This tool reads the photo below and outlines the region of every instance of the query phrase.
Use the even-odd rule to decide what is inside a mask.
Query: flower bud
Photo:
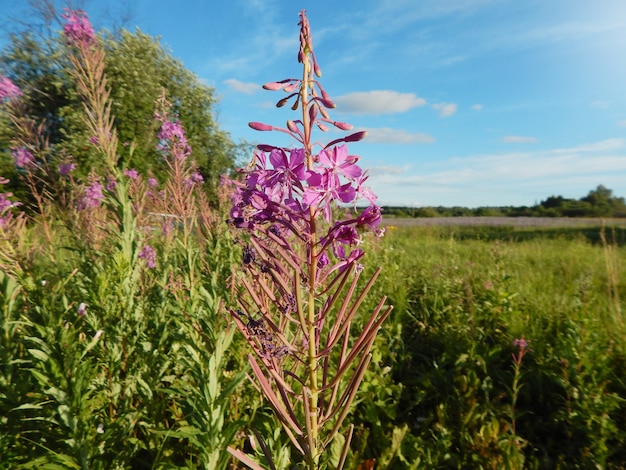
[[[324,106],[331,109],[336,107],[335,103],[331,100],[329,98],[325,98],[321,97],[323,98],[318,98],[318,99],[322,104]]]
[[[366,137],[367,131],[360,131],[349,135],[343,139],[346,142],[356,142],[362,140]]]
[[[343,122],[339,122],[335,121],[334,123],[333,121],[333,125],[338,128],[345,131],[349,131],[353,129],[353,127],[351,124]]]
[[[275,147],[275,146],[267,144],[257,144],[256,148],[262,152],[270,152],[278,147]]]
[[[314,71],[315,75],[319,78],[321,78],[322,74],[321,69],[318,64],[316,60],[314,63]]]
[[[276,107],[279,108],[284,106],[288,101],[290,97],[291,96],[287,97],[286,97],[280,100],[276,103]]]
[[[295,133],[299,132],[299,130],[295,122],[291,120],[288,120],[287,123],[287,127],[290,131]]]
[[[262,88],[268,90],[272,91],[276,91],[283,88],[283,84],[279,82],[270,82],[263,85],[262,84]]]
[[[269,125],[263,123],[257,122],[249,122],[248,125],[253,129],[259,131],[269,131],[273,130],[273,127]]]

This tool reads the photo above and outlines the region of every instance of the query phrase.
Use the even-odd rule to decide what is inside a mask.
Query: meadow
[[[395,307],[376,341],[371,363],[348,419],[356,428],[346,468],[622,468],[626,465],[624,387],[625,355],[622,312],[624,247],[615,241],[613,227],[561,228],[559,234],[541,227],[530,228],[470,226],[389,227],[383,239],[368,238],[368,266],[384,266],[371,298],[385,292]],[[287,438],[250,381],[244,342],[225,313],[230,297],[229,274],[241,264],[241,250],[231,236],[223,214],[213,213],[210,225],[198,217],[185,241],[184,226],[153,243],[157,254],[155,268],[125,259],[122,233],[108,235],[109,242],[92,246],[60,227],[53,230],[52,245],[44,245],[42,226],[25,227],[18,245],[13,242],[13,265],[2,270],[2,353],[0,447],[4,468],[236,468],[226,446],[236,445],[263,460],[260,434],[279,468],[288,468],[291,455]]]
[[[163,170],[157,175],[127,166],[137,144],[119,141],[105,69],[105,52],[83,11],[64,14],[71,75],[80,99],[87,136],[82,145],[97,164],[92,166],[50,144],[45,128],[25,107],[22,90],[0,75],[0,102],[13,136],[8,144],[21,191],[19,198],[8,190],[8,178],[0,182],[0,326],[0,468],[19,469],[325,469],[515,469],[626,468],[625,346],[622,301],[624,294],[624,225],[615,221],[555,225],[463,223],[411,226],[394,219],[384,220],[359,166],[344,144],[365,138],[362,131],[334,140],[314,155],[311,128],[325,123],[349,132],[351,125],[326,118],[334,105],[321,86],[305,13],[301,12],[299,62],[303,64],[304,77],[265,84],[272,91],[286,90],[302,112],[302,120],[288,121],[288,130],[252,121],[253,129],[286,131],[303,146],[291,150],[260,144],[249,165],[211,188],[204,178],[172,102],[164,89],[154,102],[154,147]],[[371,205],[359,209],[355,201],[364,199]]]

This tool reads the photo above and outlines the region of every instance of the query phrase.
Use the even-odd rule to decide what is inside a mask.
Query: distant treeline
[[[383,212],[384,216],[407,217],[449,217],[482,216],[535,217],[593,217],[622,218],[626,217],[626,203],[623,197],[615,197],[612,190],[600,185],[596,189],[589,192],[587,196],[577,199],[571,199],[560,196],[551,196],[537,205],[516,207],[512,206],[467,208],[458,206],[450,207],[437,206],[411,207],[383,206]]]

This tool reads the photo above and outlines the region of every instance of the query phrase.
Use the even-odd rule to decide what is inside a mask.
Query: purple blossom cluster
[[[13,99],[23,95],[21,90],[7,77],[0,75],[0,102]]]
[[[156,268],[156,252],[153,247],[149,245],[145,245],[142,249],[138,255],[138,259],[142,259],[145,261],[146,265],[150,270]]]
[[[367,177],[357,163],[358,157],[349,154],[346,144],[323,149],[318,155],[312,157],[313,165],[307,168],[305,150],[301,148],[296,149],[272,148],[268,154],[261,150],[257,151],[253,163],[244,172],[243,182],[238,184],[230,214],[233,225],[240,228],[253,229],[263,226],[271,228],[275,235],[290,232],[308,243],[312,238],[310,218],[322,218],[331,225],[333,208],[338,204],[355,205],[358,200],[365,199],[370,205],[361,213],[352,218],[332,224],[317,246],[319,256],[318,265],[322,267],[331,263],[326,252],[329,247],[343,265],[362,256],[362,251],[357,249],[348,251],[346,247],[354,247],[360,243],[359,227],[371,228],[379,235],[383,233],[378,229],[381,219],[380,209],[375,203],[375,196],[364,184]]]
[[[29,167],[35,165],[35,158],[29,150],[22,146],[23,147],[13,148],[12,151],[12,155],[16,167],[21,169]]]
[[[195,171],[189,177],[184,180],[184,184],[186,188],[191,188],[197,183],[202,183],[204,182],[204,178],[199,172]]]
[[[60,175],[65,176],[66,176],[73,172],[76,168],[76,164],[72,163],[62,163],[64,164],[60,164],[58,170]]]
[[[79,211],[80,210],[92,209],[100,206],[101,202],[105,199],[103,192],[103,187],[101,183],[97,182],[93,182],[85,187],[83,196],[79,202],[78,207]]]
[[[167,154],[176,159],[185,160],[191,153],[191,148],[188,143],[184,130],[180,122],[176,121],[177,122],[170,121],[156,114],[156,119],[162,122],[161,128],[158,134],[158,138],[161,142],[158,147],[163,153]]]
[[[139,172],[136,169],[132,168],[133,169],[128,169],[124,171],[124,175],[130,179],[132,180],[136,180],[139,176]]]
[[[80,47],[89,46],[96,42],[95,32],[86,13],[80,10],[70,10],[66,9],[66,13],[62,16],[66,21],[63,27],[63,30],[69,45]]]

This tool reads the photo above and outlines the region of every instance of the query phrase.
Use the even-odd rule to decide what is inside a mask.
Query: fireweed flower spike
[[[22,96],[21,90],[8,78],[4,76],[0,75],[0,103],[6,100],[10,100]]]
[[[64,33],[69,44],[80,47],[81,46],[88,46],[95,43],[95,32],[85,12],[78,10],[70,10],[66,9],[66,13],[62,16],[66,21],[63,27]]]
[[[265,144],[258,145],[248,166],[240,170],[242,179],[234,182],[236,189],[230,214],[231,224],[244,231],[242,269],[235,281],[238,294],[237,306],[231,310],[232,318],[252,349],[249,360],[256,381],[309,470],[325,468],[328,463],[323,453],[340,431],[370,360],[370,352],[379,329],[392,308],[382,299],[369,317],[356,319],[362,302],[376,280],[380,269],[367,281],[359,282],[365,251],[360,247],[365,229],[382,236],[380,211],[374,193],[364,185],[368,176],[358,165],[359,157],[350,154],[345,143],[361,140],[366,133],[357,132],[324,145],[311,143],[314,127],[324,130],[330,124],[341,130],[351,130],[351,124],[333,121],[327,112],[335,106],[317,79],[322,74],[314,54],[309,25],[304,10],[300,15],[300,44],[298,59],[303,69],[302,79],[291,78],[266,84],[266,90],[283,90],[289,94],[276,104],[280,107],[293,100],[292,109],[300,109],[300,118],[287,121],[286,129],[254,121],[249,124],[254,130],[287,132],[298,144],[293,148],[283,148]],[[332,216],[337,205],[348,205],[354,213],[336,222]],[[338,468],[342,468],[349,448],[352,428],[348,427]],[[262,468],[247,455],[236,449],[228,451],[253,468]],[[366,200],[369,206],[359,213],[356,202]],[[364,326],[353,332],[357,323]]]

